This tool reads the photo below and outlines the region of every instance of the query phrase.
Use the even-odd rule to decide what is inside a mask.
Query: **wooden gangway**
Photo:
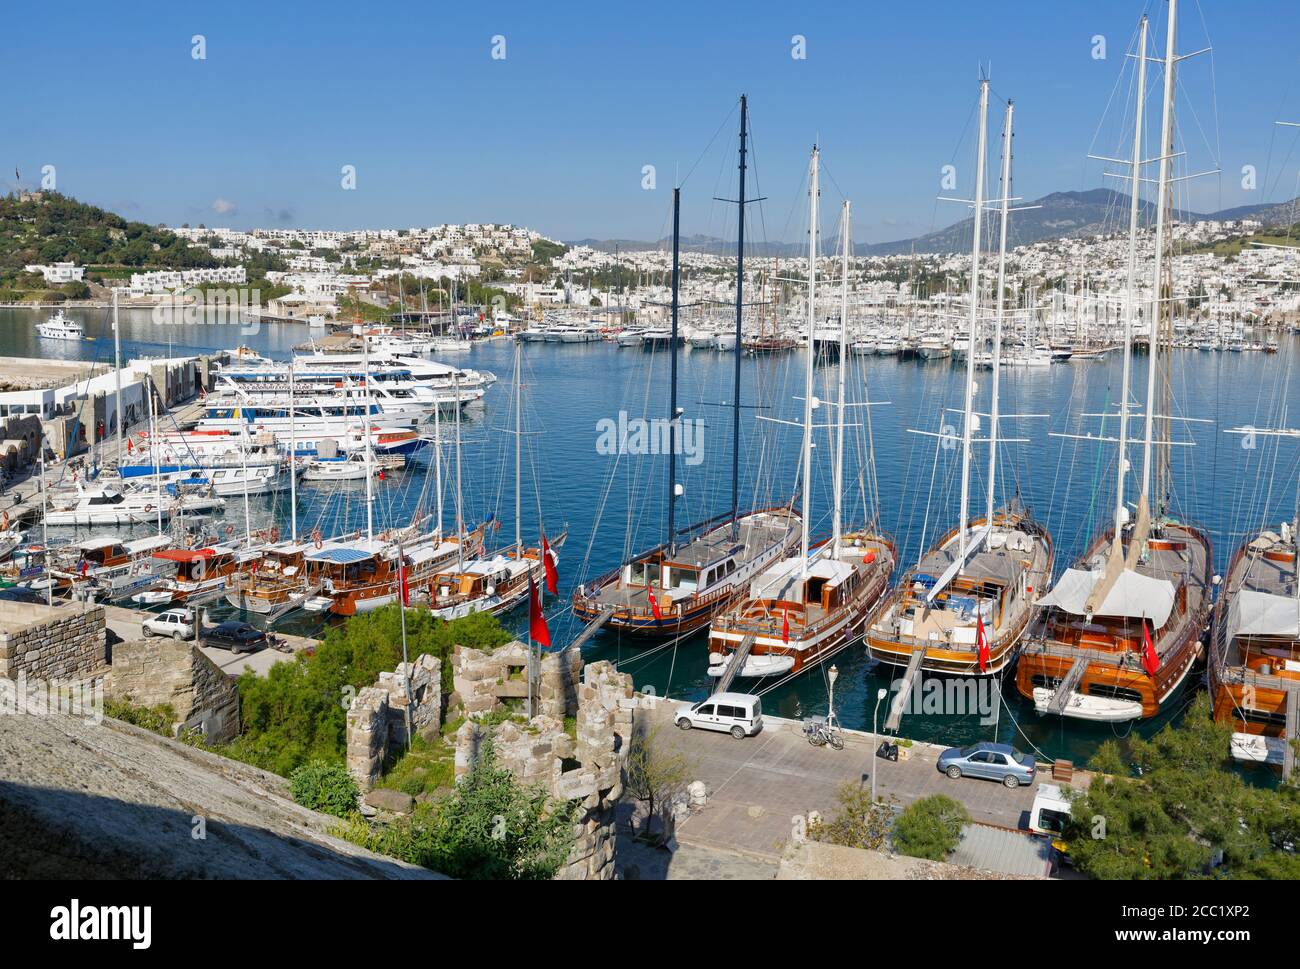
[[[900,688],[891,705],[888,716],[885,722],[885,730],[895,732],[899,731],[902,717],[912,691],[912,686],[920,672],[927,646],[921,645],[913,649],[909,662],[901,682]]]
[[[1063,713],[1070,696],[1081,680],[1090,662],[1088,657],[1082,655],[1075,660],[1066,674],[1060,681],[1047,705],[1045,712],[1059,715]]]
[[[737,649],[732,652],[727,666],[719,678],[711,695],[727,692],[732,683],[749,656],[755,641],[755,637],[752,633],[744,637]]]
[[[580,649],[610,618],[616,610],[616,605],[609,605],[603,609],[569,645],[566,649]]]

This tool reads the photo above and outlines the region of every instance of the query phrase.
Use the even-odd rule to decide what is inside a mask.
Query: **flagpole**
[[[527,647],[528,663],[527,675],[528,683],[528,717],[530,721],[534,715],[533,676],[533,640],[532,636],[533,606],[535,599],[535,594],[533,586],[533,580],[530,571],[529,582],[529,614]]]
[[[401,632],[402,660],[406,668],[405,685],[406,702],[404,715],[407,750],[409,751],[412,741],[412,731],[411,708],[412,701],[411,678],[413,670],[409,663],[405,615],[407,600],[407,579],[403,548],[400,538],[397,545],[398,567],[398,600]]]

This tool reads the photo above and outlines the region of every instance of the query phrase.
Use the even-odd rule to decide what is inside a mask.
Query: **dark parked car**
[[[22,587],[12,587],[0,589],[0,600],[47,605],[47,595],[43,592],[39,593],[31,589]]]
[[[266,633],[246,622],[233,620],[223,622],[204,634],[203,639],[205,645],[227,648],[234,653],[250,652],[263,648],[266,644]]]
[[[938,769],[954,779],[966,776],[996,780],[1011,788],[1031,784],[1036,773],[1036,763],[1033,757],[1019,751],[1010,745],[990,742],[982,742],[963,748],[948,748],[938,758]]]

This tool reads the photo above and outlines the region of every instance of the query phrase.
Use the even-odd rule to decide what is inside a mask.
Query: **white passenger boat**
[[[79,482],[73,492],[50,493],[44,522],[50,526],[121,525],[155,522],[160,514],[165,521],[176,514],[199,514],[222,510],[226,501],[219,497],[201,494],[193,494],[172,488],[164,490],[160,497],[156,492],[129,489],[108,485],[86,486]]]
[[[37,325],[36,329],[40,337],[53,340],[79,341],[84,338],[83,326],[75,321],[66,318],[62,310],[58,310],[44,322]]]

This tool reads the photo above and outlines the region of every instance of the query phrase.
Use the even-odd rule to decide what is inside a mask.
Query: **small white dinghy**
[[[793,668],[796,658],[792,655],[751,655],[747,656],[737,675],[743,677],[760,677],[784,674]],[[711,653],[709,657],[710,664],[706,674],[712,678],[720,678],[726,671],[730,663],[730,655],[725,656],[717,653]]]
[[[1121,722],[1140,718],[1142,714],[1142,706],[1141,702],[1081,694],[1072,690],[1061,714],[1068,717],[1097,722]],[[1033,690],[1036,713],[1043,714],[1048,713],[1048,706],[1055,693],[1053,689],[1038,687]]]

